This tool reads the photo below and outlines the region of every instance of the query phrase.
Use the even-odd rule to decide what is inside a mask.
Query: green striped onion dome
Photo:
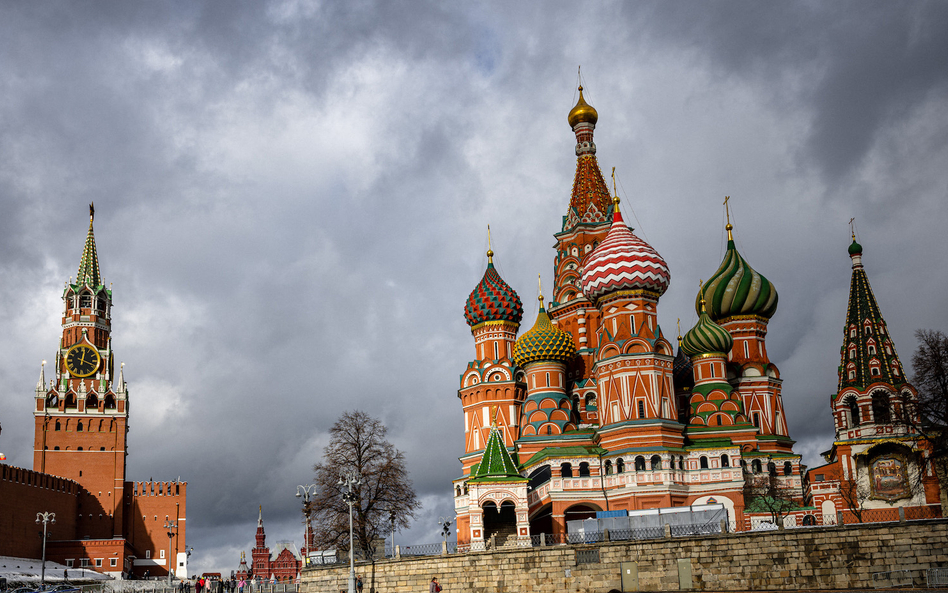
[[[493,265],[492,261],[489,261],[487,268],[481,281],[470,294],[465,304],[464,315],[467,322],[471,327],[487,321],[508,321],[519,325],[523,314],[522,303],[517,293],[499,275]]]
[[[692,357],[700,354],[717,353],[727,354],[732,347],[733,339],[729,332],[715,323],[706,311],[702,311],[698,323],[689,331],[684,336],[679,350]]]
[[[516,340],[513,351],[513,357],[516,364],[522,367],[530,363],[540,361],[567,362],[572,359],[576,352],[572,337],[569,333],[554,326],[541,303],[540,310],[535,325]]]
[[[775,288],[767,279],[752,268],[737,251],[733,239],[729,237],[727,249],[724,259],[719,268],[703,286],[696,297],[696,311],[700,313],[700,299],[705,298],[708,311],[712,319],[717,320],[739,315],[755,315],[768,319],[776,312],[778,296]]]

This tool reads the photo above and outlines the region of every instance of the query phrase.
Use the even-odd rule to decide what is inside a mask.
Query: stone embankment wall
[[[948,523],[945,519],[911,523],[812,528],[632,542],[605,543],[580,546],[555,546],[394,560],[358,565],[355,572],[362,574],[366,593],[426,593],[431,576],[438,576],[446,593],[535,593],[698,590],[708,591],[872,589],[874,573],[901,570],[913,571],[916,585],[924,585],[924,570],[948,566]],[[301,593],[338,593],[347,589],[348,566],[305,568],[302,578]],[[579,563],[584,555],[597,555],[599,562]]]

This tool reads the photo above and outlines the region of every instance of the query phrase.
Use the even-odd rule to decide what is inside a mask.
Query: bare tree
[[[385,439],[387,429],[380,421],[360,411],[346,411],[330,429],[330,442],[324,451],[323,461],[314,466],[317,495],[313,497],[311,512],[314,518],[314,544],[323,549],[335,548],[349,550],[349,506],[343,499],[344,487],[338,482],[349,471],[363,480],[354,490],[358,499],[353,506],[353,528],[356,549],[363,551],[368,558],[374,557],[376,541],[385,537],[391,525],[391,512],[397,526],[406,528],[420,506],[405,466],[404,454]]]
[[[928,441],[929,455],[921,459],[923,466],[919,474],[919,481],[924,473],[925,465],[931,464],[940,484],[943,509],[947,508],[946,499],[948,492],[948,337],[940,331],[918,329],[914,334],[920,343],[912,358],[913,375],[913,384],[919,395],[910,401],[903,401],[906,413],[899,415],[898,419],[902,424]]]
[[[866,501],[870,499],[871,493],[869,486],[857,479],[851,480],[841,480],[839,483],[839,492],[842,499],[859,523],[863,523],[863,513]]]
[[[799,490],[788,486],[773,471],[763,474],[744,473],[744,485],[743,492],[745,504],[744,513],[770,513],[773,524],[779,527],[783,526],[785,517],[789,515],[792,510],[798,507]]]

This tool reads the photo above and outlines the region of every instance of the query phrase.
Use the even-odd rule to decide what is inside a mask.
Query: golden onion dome
[[[583,96],[583,88],[580,84],[579,89],[579,98],[577,103],[569,113],[568,120],[570,127],[573,128],[579,123],[584,122],[594,125],[598,122],[598,113],[596,109],[586,103]]]
[[[513,358],[517,365],[522,367],[533,362],[553,362],[568,363],[574,356],[576,351],[571,334],[556,327],[551,321],[543,306],[541,297],[540,310],[534,327],[522,335],[516,340],[513,351]]]

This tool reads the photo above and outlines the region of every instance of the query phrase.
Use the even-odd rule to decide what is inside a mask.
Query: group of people
[[[242,578],[238,580],[234,577],[221,580],[215,579],[208,579],[202,576],[197,579],[194,586],[196,593],[236,593],[243,593],[248,583]],[[179,588],[179,593],[190,593],[191,589],[191,583],[188,579],[180,583]]]

